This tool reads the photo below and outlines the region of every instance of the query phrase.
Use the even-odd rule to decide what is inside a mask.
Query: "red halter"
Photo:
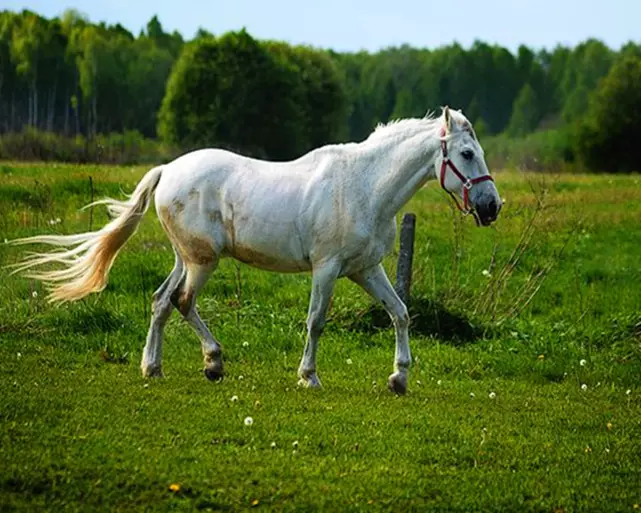
[[[441,186],[453,199],[457,207],[462,213],[466,215],[473,212],[473,208],[470,208],[469,199],[469,192],[474,185],[486,181],[493,181],[493,178],[489,175],[485,175],[470,179],[464,176],[450,159],[448,153],[446,140],[443,137],[441,140],[441,145],[443,157],[440,173],[440,182]],[[445,177],[448,165],[452,171],[463,184],[463,204],[462,208],[454,194],[445,187]],[[445,136],[445,130],[441,129],[441,137]]]

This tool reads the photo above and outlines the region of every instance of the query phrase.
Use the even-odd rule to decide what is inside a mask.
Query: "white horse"
[[[213,381],[223,377],[222,348],[202,321],[195,306],[197,296],[222,257],[231,257],[260,269],[282,272],[312,271],[312,286],[307,321],[307,338],[298,373],[302,386],[320,387],[316,366],[317,346],[336,279],[347,276],[383,305],[395,325],[396,343],[394,371],[389,378],[389,389],[399,394],[405,393],[411,357],[408,339],[409,314],[385,274],[381,261],[392,250],[396,233],[396,214],[427,181],[438,177],[443,188],[453,196],[461,211],[474,214],[477,224],[488,225],[497,218],[502,203],[486,165],[482,149],[468,120],[462,113],[445,108],[439,118],[406,119],[379,127],[363,142],[323,146],[289,162],[265,162],[218,149],[197,150],[147,172],[127,201],[101,200],[115,218],[99,231],[67,236],[44,235],[20,239],[15,243],[46,243],[64,248],[48,253],[37,253],[15,265],[17,273],[48,262],[64,265],[62,269],[26,274],[49,284],[51,301],[74,301],[105,288],[110,269],[120,249],[135,232],[154,194],[157,215],[175,251],[175,266],[165,282],[154,292],[151,322],[141,362],[143,376],[162,376],[161,364],[163,328],[174,307],[195,330],[201,341],[206,376]]]

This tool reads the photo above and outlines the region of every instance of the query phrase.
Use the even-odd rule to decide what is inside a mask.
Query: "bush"
[[[155,163],[169,160],[177,154],[177,149],[160,143],[154,140],[144,138],[138,131],[128,131],[124,133],[98,134],[94,139],[89,139],[81,135],[70,137],[50,132],[39,131],[31,128],[20,132],[0,134],[0,160],[55,161],[81,163],[99,163],[122,164]]]
[[[509,167],[516,167],[533,171],[563,171],[577,169],[577,164],[575,154],[575,130],[572,126],[535,132],[520,138],[512,138],[504,134],[482,138],[481,143],[484,148],[490,169],[499,169]]]
[[[634,55],[626,55],[614,64],[607,76],[600,82],[598,87],[591,95],[589,108],[578,134],[578,149],[582,160],[588,168],[598,171],[613,172],[629,172],[641,170],[641,164],[638,154],[638,139],[641,132],[641,112],[639,108],[641,103],[641,58]]]

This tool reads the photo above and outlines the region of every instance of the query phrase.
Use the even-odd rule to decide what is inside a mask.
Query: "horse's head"
[[[487,226],[497,219],[498,214],[502,206],[502,202],[485,161],[484,152],[469,121],[460,111],[454,111],[445,106],[442,117],[443,125],[441,132],[441,152],[435,163],[437,176],[442,186],[453,198],[459,209],[465,213],[472,213],[479,225]],[[458,202],[457,196],[463,201],[462,207]]]

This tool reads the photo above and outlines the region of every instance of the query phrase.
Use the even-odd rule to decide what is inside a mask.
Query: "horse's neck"
[[[384,142],[389,146],[383,150],[380,165],[376,165],[376,175],[373,182],[373,202],[378,210],[380,219],[392,218],[428,180],[436,178],[434,163],[437,153],[440,149],[440,141],[430,130],[411,134],[406,138]]]

